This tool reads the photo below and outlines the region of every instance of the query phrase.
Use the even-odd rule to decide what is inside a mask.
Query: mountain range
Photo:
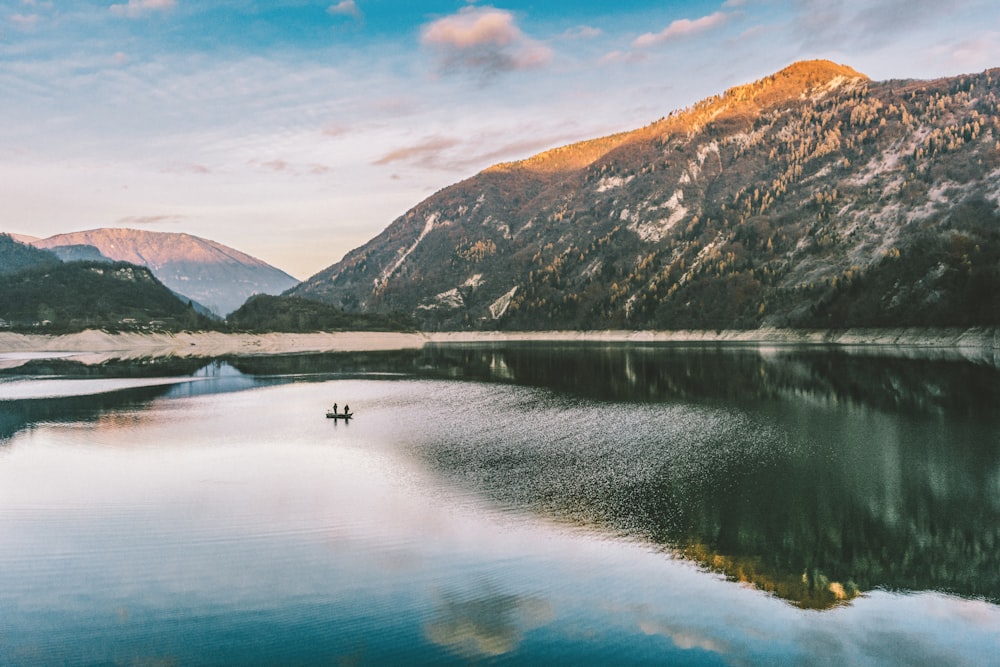
[[[64,262],[53,252],[33,247],[0,233],[0,329],[39,330],[49,333],[62,333],[89,328],[103,328],[111,330],[162,330],[201,329],[212,327],[216,322],[200,313],[190,303],[186,303],[159,281],[147,267],[121,262],[83,260]]]
[[[51,250],[65,261],[94,260],[125,262],[146,267],[166,286],[183,297],[206,307],[217,316],[223,316],[235,310],[254,294],[279,294],[299,283],[292,276],[252,256],[213,241],[182,233],[169,233],[119,228],[106,228],[57,235],[44,239],[29,239],[34,247]]]
[[[910,325],[965,326],[1000,324],[1000,69],[945,79],[874,81],[849,67],[826,61],[799,62],[759,81],[733,88],[632,131],[558,148],[520,161],[493,166],[418,203],[369,242],[287,292],[354,311],[406,315],[426,329],[482,328],[497,329],[713,328],[893,326]]]

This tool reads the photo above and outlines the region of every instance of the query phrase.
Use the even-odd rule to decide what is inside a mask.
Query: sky
[[[303,280],[339,260],[428,196],[497,162],[526,158],[545,149],[639,127],[734,85],[762,78],[797,60],[823,58],[851,66],[876,80],[951,76],[1000,66],[1000,4],[994,0],[685,0],[553,0],[549,1],[385,0],[0,0],[0,231],[43,237],[102,226],[193,234],[235,247]]]

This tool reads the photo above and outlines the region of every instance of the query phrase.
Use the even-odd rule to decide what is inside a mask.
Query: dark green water
[[[303,356],[81,367],[61,361],[34,361],[0,379],[0,664],[650,664],[989,664],[1000,648],[1000,374],[994,362],[802,348],[535,345],[433,347],[414,352]],[[332,402],[349,402],[357,417],[346,425],[323,417]]]

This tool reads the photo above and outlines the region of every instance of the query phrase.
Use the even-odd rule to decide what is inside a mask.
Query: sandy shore
[[[77,333],[56,336],[28,335],[5,332],[0,333],[0,368],[18,365],[27,357],[58,357],[88,363],[98,363],[110,359],[131,359],[174,356],[179,357],[260,356],[300,353],[418,349],[427,342],[427,335],[418,333],[371,332],[233,334],[214,332],[150,333],[123,333],[113,334],[102,331],[90,330]]]
[[[15,365],[29,357],[61,357],[92,363],[114,358],[121,359],[174,356],[179,357],[255,356],[300,353],[418,349],[427,344],[498,343],[528,341],[566,342],[635,342],[639,343],[708,342],[751,344],[812,344],[854,346],[878,346],[977,351],[979,355],[1000,356],[1000,329],[979,328],[975,329],[862,329],[839,331],[809,331],[764,329],[748,331],[630,331],[466,332],[403,333],[389,332],[370,332],[234,334],[211,332],[155,333],[110,333],[93,330],[58,336],[34,335],[0,332],[0,367]]]

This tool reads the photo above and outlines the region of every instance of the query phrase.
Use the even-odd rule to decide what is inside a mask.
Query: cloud
[[[936,63],[947,62],[950,68],[962,71],[969,71],[983,67],[983,63],[992,63],[1000,61],[1000,32],[989,31],[977,36],[971,36],[954,42],[942,43],[930,48],[928,54],[931,61]]]
[[[844,52],[879,49],[886,45],[887,39],[917,32],[934,23],[938,17],[944,19],[969,9],[969,3],[958,0],[947,4],[932,0],[887,0],[877,3],[862,2],[858,0],[845,0],[834,4],[826,0],[796,0],[790,5],[794,16],[792,28],[797,36],[801,36],[803,49],[813,53],[817,49],[834,49]]]
[[[441,168],[442,162],[441,153],[460,144],[460,139],[436,136],[431,137],[416,145],[397,149],[376,160],[373,164],[382,166],[398,162],[405,162],[424,167]]]
[[[545,150],[579,139],[579,133],[567,133],[565,129],[540,131],[530,125],[514,128],[506,127],[489,129],[481,127],[474,141],[464,141],[458,138],[434,135],[414,145],[393,150],[372,163],[379,166],[401,163],[414,167],[467,174],[470,169],[482,169],[499,162],[524,159]],[[505,141],[510,136],[523,136],[528,137],[512,141]]]
[[[712,30],[726,23],[731,15],[724,12],[717,12],[697,19],[679,19],[672,22],[669,26],[658,33],[645,33],[634,40],[633,46],[637,48],[646,48],[658,45],[677,38],[689,36]]]
[[[327,8],[327,12],[332,15],[347,16],[359,20],[363,20],[363,15],[356,3],[355,0],[341,0],[341,1]]]
[[[527,37],[516,24],[512,13],[495,8],[470,6],[462,9],[457,13],[437,20],[424,27],[421,37],[422,44],[438,51],[442,59],[442,66],[445,71],[469,70],[489,77],[505,72],[542,67],[551,61],[552,51],[546,46]]]
[[[310,174],[319,175],[326,175],[334,172],[335,170],[331,167],[327,165],[318,163],[314,163],[309,165],[309,169],[308,170]]]
[[[599,37],[605,33],[599,28],[585,25],[581,25],[567,30],[561,36],[566,39],[593,39]]]
[[[109,7],[110,11],[115,15],[130,18],[138,18],[156,11],[166,11],[172,9],[176,4],[176,0],[129,0],[124,4],[114,4]]]
[[[130,216],[121,218],[117,221],[119,225],[126,225],[124,226],[137,225],[168,224],[174,224],[179,223],[185,220],[187,216],[179,215],[147,215],[143,216]]]
[[[645,53],[626,52],[619,50],[615,50],[607,53],[599,59],[598,64],[603,65],[629,64],[647,61],[650,57]]]
[[[257,163],[261,166],[272,171],[281,172],[289,168],[289,165],[287,161],[280,159],[275,159],[269,161]]]

